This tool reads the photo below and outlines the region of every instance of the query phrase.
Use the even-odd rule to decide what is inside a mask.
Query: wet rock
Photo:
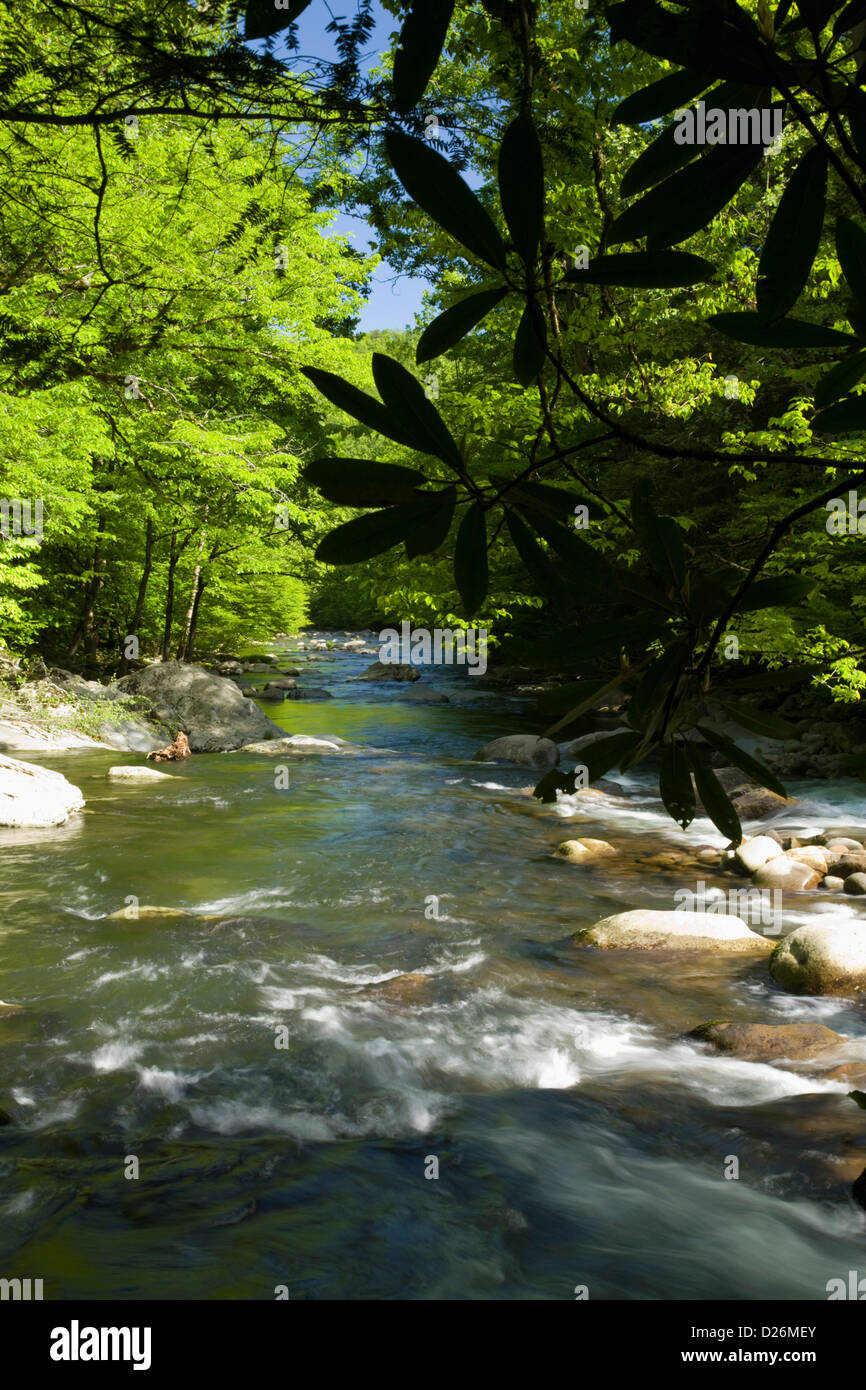
[[[831,876],[847,879],[851,874],[866,872],[866,853],[856,854],[849,852],[841,857],[832,857],[827,871]]]
[[[240,747],[247,743],[281,735],[282,731],[250,700],[246,699],[232,680],[213,674],[194,664],[172,661],[154,664],[115,683],[124,693],[147,699],[160,719],[185,732],[193,752],[224,751]]]
[[[274,757],[290,754],[355,754],[362,751],[360,747],[335,736],[315,736],[293,735],[282,738],[246,745],[240,751]]]
[[[606,841],[586,838],[582,840],[576,839],[565,841],[559,844],[554,852],[556,856],[574,863],[585,863],[616,855],[618,851]]]
[[[712,865],[717,865],[721,863],[722,859],[722,852],[720,849],[710,846],[699,847],[696,853],[696,858],[701,864]]]
[[[47,828],[62,825],[74,814],[84,807],[84,798],[80,790],[71,784],[60,773],[11,758],[0,754],[0,826],[20,828]]]
[[[833,925],[818,923],[798,928],[780,941],[773,952],[770,962],[770,975],[779,986],[792,993],[822,995],[828,994],[855,995],[866,989],[866,926],[846,922]]]
[[[730,793],[733,804],[741,820],[757,820],[774,813],[786,806],[796,803],[797,798],[784,798],[768,789],[757,788],[750,786],[745,786]]]
[[[736,849],[734,856],[737,865],[748,874],[752,874],[767,862],[783,853],[781,846],[776,838],[765,835],[760,835],[745,841]]]
[[[299,687],[298,689],[290,693],[290,698],[301,700],[319,700],[332,698],[331,692],[324,688],[316,687]]]
[[[409,664],[393,663],[383,663],[377,660],[357,676],[349,678],[356,681],[383,682],[413,682],[420,679],[421,673],[418,669]]]
[[[259,691],[255,692],[255,698],[261,702],[272,703],[283,703],[287,697],[287,690],[267,686]]]
[[[423,1003],[429,994],[431,979],[428,975],[417,972],[409,972],[397,976],[374,987],[374,994],[391,1002],[402,1003]]]
[[[576,933],[572,939],[576,944],[594,946],[601,949],[642,950],[706,951],[732,953],[769,954],[773,944],[751,929],[741,918],[730,915],[689,911],[638,909],[612,915]]]
[[[820,886],[829,891],[842,891],[844,888],[845,880],[840,877],[830,875],[826,875],[823,879]]]
[[[764,864],[752,877],[753,884],[759,888],[764,888],[800,891],[817,887],[823,876],[823,870],[817,871],[810,866],[787,858],[783,855]]]
[[[559,748],[552,740],[531,735],[518,734],[499,738],[484,746],[473,755],[473,761],[502,761],[524,766],[529,766],[541,771],[552,768],[559,761]]]
[[[817,846],[801,846],[795,849],[784,850],[785,857],[801,864],[807,865],[822,876],[826,874],[831,858],[825,848]]]
[[[852,851],[856,854],[862,852],[863,846],[861,842],[851,837],[842,837],[828,833],[827,838],[827,847],[832,851]]]
[[[710,1044],[719,1052],[752,1061],[771,1062],[783,1059],[798,1060],[809,1059],[843,1043],[847,1040],[823,1025],[811,1023],[801,1023],[777,1025],[735,1023],[727,1021],[713,1021],[699,1026],[686,1036]]]
[[[859,872],[848,876],[844,881],[844,893],[851,895],[862,895],[866,894],[866,873]]]
[[[829,839],[849,839],[855,842],[862,847],[866,840],[866,827],[862,826],[843,826],[839,827],[829,827],[825,833]]]
[[[123,920],[130,922],[138,920],[179,919],[187,919],[193,917],[190,913],[184,910],[152,905],[140,904],[137,908],[134,915],[129,915],[131,909],[127,907],[117,910],[107,916],[106,921]]]
[[[131,766],[115,766],[108,769],[106,777],[113,780],[144,782],[153,782],[163,780],[173,780],[172,776],[149,767],[133,765]]]
[[[0,723],[0,751],[6,752],[37,751],[60,752],[83,748],[98,748],[104,746],[102,742],[87,735],[60,729],[53,731],[37,728],[26,721],[21,725],[12,719],[2,719]]]

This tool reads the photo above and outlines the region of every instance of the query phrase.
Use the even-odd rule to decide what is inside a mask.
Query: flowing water
[[[582,1285],[593,1299],[826,1299],[825,1283],[865,1264],[863,1215],[849,1197],[850,1180],[866,1163],[866,1118],[846,1097],[846,1083],[712,1055],[681,1036],[703,1020],[820,1021],[852,1037],[866,1059],[866,1025],[857,1004],[787,997],[770,984],[764,960],[622,956],[576,948],[569,939],[577,927],[631,906],[672,907],[680,879],[633,864],[637,852],[721,840],[706,821],[682,836],[638,777],[624,779],[626,798],[577,798],[551,809],[531,800],[527,770],[471,762],[476,747],[503,733],[536,730],[525,701],[479,694],[474,679],[439,670],[432,678],[456,703],[431,707],[396,700],[397,687],[347,683],[371,658],[342,655],[309,671],[335,698],[264,707],[290,733],[339,736],[365,745],[362,756],[197,755],[158,785],[110,783],[107,766],[141,759],[100,750],[29,758],[60,769],[85,792],[86,811],[60,830],[1,832],[0,997],[22,1008],[0,1013],[0,1103],[14,1122],[0,1127],[0,1277],[43,1278],[46,1298],[273,1299],[278,1288],[293,1298],[571,1299]],[[866,797],[854,782],[803,787],[798,825],[866,819]],[[558,841],[580,833],[614,841],[621,857],[587,869],[549,858]],[[850,916],[860,905],[806,893],[785,916],[786,930],[820,909]],[[143,907],[156,905],[189,915],[148,919]]]

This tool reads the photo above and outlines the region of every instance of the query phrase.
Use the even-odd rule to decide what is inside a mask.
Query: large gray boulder
[[[147,699],[158,719],[169,725],[174,732],[181,730],[187,734],[192,752],[211,752],[237,749],[248,743],[283,736],[284,731],[271,721],[251,699],[245,698],[234,681],[217,675],[193,664],[171,661],[152,665],[119,680],[115,686],[124,693]]]
[[[770,972],[776,983],[789,992],[816,995],[852,995],[866,991],[866,925],[846,921],[833,924],[815,923],[798,928],[778,942],[770,961]]]
[[[360,675],[349,678],[358,681],[385,682],[410,682],[420,680],[421,672],[410,664],[390,663],[384,663],[377,661],[368,666]]]
[[[520,734],[501,737],[484,746],[474,754],[473,761],[503,761],[546,771],[556,765],[559,760],[559,749],[556,743],[551,740],[533,735]]]
[[[744,1060],[763,1062],[810,1059],[826,1051],[843,1045],[847,1039],[821,1024],[804,1022],[775,1025],[714,1020],[693,1030],[688,1037],[709,1044],[718,1052],[738,1057]]]
[[[739,916],[679,910],[638,909],[615,914],[577,932],[573,937],[574,943],[603,949],[672,950],[680,951],[711,950],[715,952],[767,954],[772,950],[772,943],[754,931]]]
[[[0,826],[21,828],[47,828],[64,824],[72,814],[82,809],[85,803],[81,791],[58,772],[0,755]]]

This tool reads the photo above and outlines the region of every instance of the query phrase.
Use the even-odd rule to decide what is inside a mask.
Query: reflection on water
[[[0,1276],[43,1277],[47,1297],[271,1298],[280,1283],[296,1298],[571,1298],[582,1283],[594,1298],[824,1298],[826,1281],[858,1266],[864,1224],[846,1189],[866,1158],[863,1121],[840,1082],[818,1082],[799,1071],[710,1057],[681,1035],[712,1016],[765,1021],[819,1020],[847,1034],[866,1035],[859,1007],[834,1000],[795,1000],[771,988],[764,961],[618,957],[571,946],[576,928],[621,907],[674,907],[675,877],[632,866],[648,848],[720,841],[708,823],[686,837],[662,818],[646,784],[625,778],[629,799],[541,807],[530,798],[531,773],[470,762],[480,743],[530,725],[523,702],[499,698],[472,708],[402,704],[389,688],[346,683],[369,659],[352,657],[314,669],[334,699],[277,707],[289,733],[339,735],[369,748],[361,757],[291,756],[287,788],[274,776],[280,760],[245,754],[199,755],[150,787],[105,780],[116,753],[90,752],[41,759],[70,775],[88,799],[85,814],[55,832],[1,832],[0,997],[22,1007],[0,1015],[0,1105],[14,1122],[0,1127]],[[584,870],[549,858],[564,831],[614,839],[622,859]],[[837,819],[866,813],[849,787],[820,789]],[[129,899],[185,915],[123,917]],[[731,1154],[741,1162],[738,1182],[723,1177]]]

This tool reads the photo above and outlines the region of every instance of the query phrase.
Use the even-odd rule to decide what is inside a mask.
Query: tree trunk
[[[141,575],[135,610],[127,629],[127,635],[138,635],[138,630],[142,621],[149,581],[152,569],[154,541],[154,530],[152,518],[148,517],[146,527],[146,531],[144,561]],[[121,673],[125,674],[129,669],[129,659],[124,653],[121,660]]]
[[[177,650],[177,659],[181,661],[191,661],[191,637],[194,614],[199,600],[200,591],[201,559],[205,542],[206,534],[205,528],[202,526],[190,593],[189,603],[185,618],[183,631]],[[205,520],[206,522],[209,507],[205,506]]]
[[[104,517],[99,517],[96,542],[94,549],[91,577],[87,585],[83,611],[74,638],[68,649],[68,656],[74,656],[83,642],[86,654],[91,665],[97,664],[99,639],[96,618],[96,601],[104,583],[105,560],[102,554],[102,536],[104,528]]]
[[[167,662],[170,658],[170,645],[174,600],[175,574],[180,552],[177,545],[177,528],[173,526],[171,534],[169,557],[164,624],[162,647],[162,660]]]
[[[194,649],[197,626],[201,602],[205,587],[205,581],[200,579],[192,610],[186,655],[184,659],[189,662],[194,662]]]

